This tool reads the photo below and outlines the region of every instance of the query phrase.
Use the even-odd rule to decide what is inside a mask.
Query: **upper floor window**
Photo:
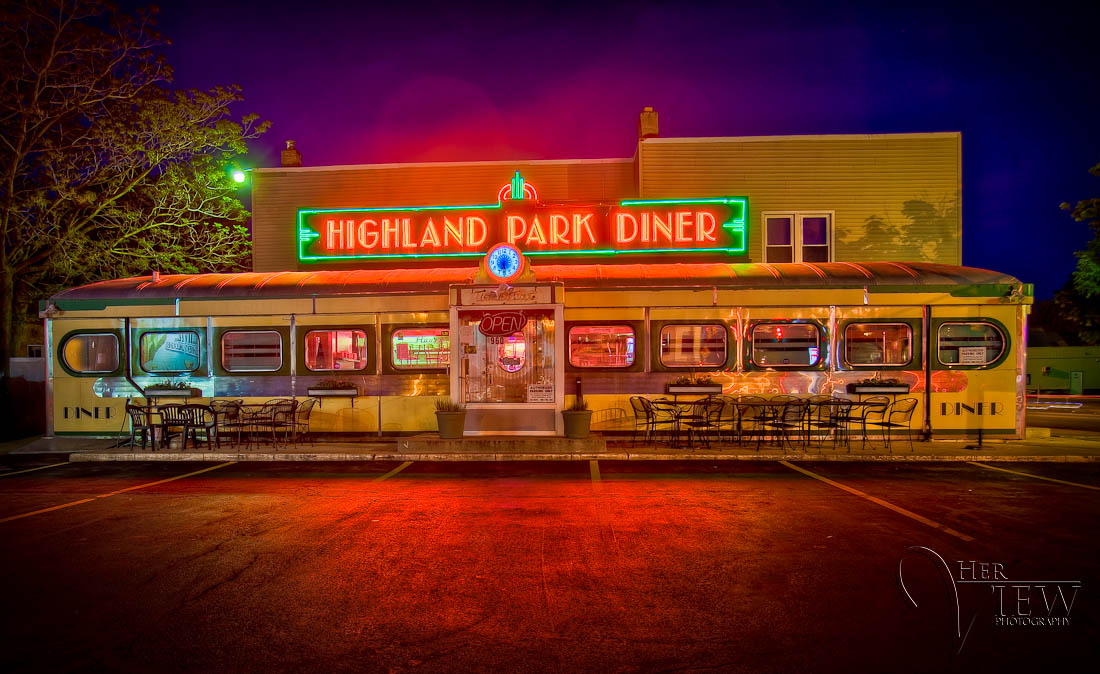
[[[633,328],[627,325],[582,325],[571,327],[569,331],[569,363],[575,367],[628,367],[635,362],[635,334]]]
[[[770,263],[799,262],[828,262],[832,260],[832,215],[828,213],[767,213],[763,214],[765,235],[764,261]]]
[[[104,373],[116,371],[119,364],[119,355],[118,340],[115,334],[109,333],[76,334],[67,338],[61,347],[62,361],[64,365],[75,372],[84,373]]]
[[[726,361],[727,343],[725,325],[664,325],[660,333],[660,351],[659,355],[661,364],[667,367],[695,367],[714,368],[721,367]]]

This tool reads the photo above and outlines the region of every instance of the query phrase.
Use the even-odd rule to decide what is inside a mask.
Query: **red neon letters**
[[[731,252],[744,251],[744,203],[719,200],[688,202],[642,202],[623,205],[543,205],[528,201],[504,201],[501,206],[437,209],[317,211],[301,211],[299,217],[300,258],[304,259],[349,258],[397,255],[481,254],[498,243],[510,243],[524,252],[560,253],[684,250],[698,249]],[[736,221],[736,233],[722,226]]]

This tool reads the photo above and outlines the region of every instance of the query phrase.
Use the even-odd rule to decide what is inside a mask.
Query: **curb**
[[[936,455],[893,454],[873,455],[827,454],[813,455],[801,453],[793,454],[650,453],[610,452],[584,453],[323,453],[281,453],[125,452],[83,452],[69,455],[70,462],[149,462],[153,461],[188,462],[334,462],[385,461],[463,461],[486,462],[515,461],[578,461],[601,460],[635,461],[643,460],[740,461],[785,461],[902,463],[985,462],[1050,462],[1079,463],[1100,462],[1100,456],[1088,455]]]

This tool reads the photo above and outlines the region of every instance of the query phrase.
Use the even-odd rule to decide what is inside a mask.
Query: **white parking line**
[[[975,541],[972,537],[906,509],[865,493],[859,490],[840,483],[785,461],[779,461],[779,463],[798,472],[884,507],[899,514],[968,542]]]
[[[1024,472],[1007,469],[978,462],[967,462],[973,465],[996,471],[1008,473],[1066,485],[1080,487],[1088,489],[1100,491],[1100,487],[1079,483],[1051,478]]]
[[[602,492],[602,484],[600,471],[597,460],[590,460],[590,472],[593,491],[598,492]]]
[[[88,498],[5,518],[0,519],[0,523],[4,523],[74,506],[123,493],[158,485],[193,476],[237,463],[235,460],[170,478],[122,489]]]
[[[395,475],[412,465],[413,461],[406,461],[400,465],[396,468],[374,479],[375,482],[385,480]]]
[[[0,474],[0,477],[4,477],[26,473],[69,464],[71,462],[67,461],[64,462],[48,465],[17,471]]]

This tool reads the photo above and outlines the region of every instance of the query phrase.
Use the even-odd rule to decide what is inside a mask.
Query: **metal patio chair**
[[[686,429],[688,436],[688,445],[694,448],[694,440],[696,435],[702,436],[702,446],[710,447],[710,435],[720,433],[721,415],[726,406],[726,401],[716,397],[709,396],[693,402],[689,412],[680,415],[680,424],[682,429]]]
[[[891,443],[893,429],[905,429],[911,452],[914,451],[912,440],[912,422],[913,414],[918,405],[917,398],[904,398],[893,403],[884,413],[880,420],[868,423],[881,428],[884,445],[889,450]]]
[[[868,440],[868,425],[874,426],[884,421],[887,411],[891,404],[890,398],[884,395],[870,396],[857,404],[853,403],[853,410],[849,427],[858,426],[862,437],[861,448],[866,447]]]
[[[319,401],[317,398],[307,398],[299,402],[294,413],[294,425],[293,434],[294,442],[297,443],[299,435],[310,440],[310,445],[313,446],[312,438],[309,434],[310,419],[312,410]]]
[[[210,406],[214,413],[216,426],[215,431],[219,447],[223,436],[228,437],[232,434],[236,434],[236,444],[241,444],[241,436],[246,426],[242,416],[242,410],[243,400],[229,400],[220,399],[211,401]]]
[[[779,441],[780,447],[790,443],[793,448],[795,441],[801,438],[804,449],[808,443],[809,435],[809,419],[810,405],[809,400],[791,397],[791,399],[782,401],[782,407],[777,408],[775,415],[763,423],[764,427],[772,431]],[[774,398],[771,402],[777,402]]]

